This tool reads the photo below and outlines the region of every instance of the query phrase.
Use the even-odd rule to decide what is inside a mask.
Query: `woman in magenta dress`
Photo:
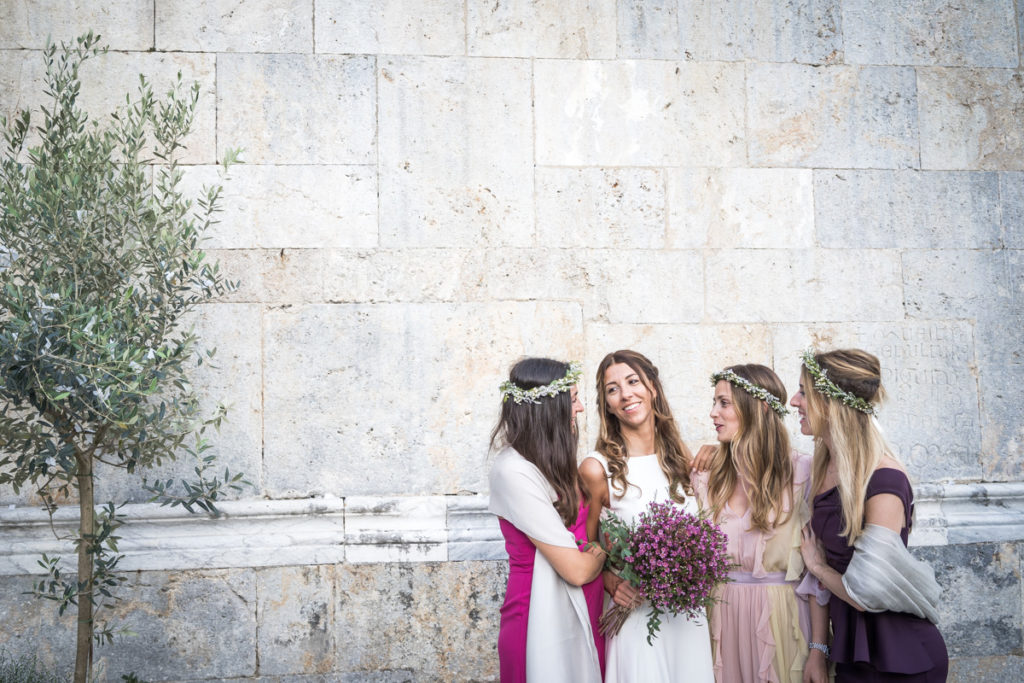
[[[805,531],[801,551],[807,568],[825,590],[826,603],[811,601],[812,641],[806,669],[811,681],[825,681],[826,656],[834,661],[838,683],[861,681],[936,683],[947,680],[948,656],[944,641],[937,627],[937,602],[941,591],[929,566],[910,555],[906,547],[912,519],[913,492],[903,468],[874,421],[875,404],[884,398],[880,364],[875,356],[855,348],[824,353],[805,352],[799,391],[790,402],[800,413],[801,432],[816,437],[812,479],[814,495],[811,531]],[[833,632],[831,648],[826,641],[829,621]]]
[[[516,363],[501,388],[503,399],[500,420],[492,435],[492,447],[501,446],[490,473],[490,510],[498,516],[510,561],[506,597],[501,612],[498,646],[501,683],[539,683],[543,681],[574,683],[600,683],[602,667],[598,649],[601,639],[596,627],[602,589],[600,574],[605,554],[598,548],[578,544],[586,541],[587,506],[582,494],[576,464],[577,435],[574,416],[584,410],[576,394],[580,366],[542,358],[527,358]],[[591,595],[590,605],[582,587],[588,584]]]

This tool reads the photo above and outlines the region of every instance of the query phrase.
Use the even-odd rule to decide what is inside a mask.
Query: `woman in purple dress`
[[[948,656],[944,640],[935,625],[940,590],[930,566],[911,557],[906,547],[912,519],[913,493],[905,471],[881,433],[874,418],[875,404],[884,398],[879,360],[858,348],[824,353],[804,352],[800,389],[790,402],[799,411],[801,432],[815,437],[812,484],[815,493],[810,531],[805,531],[801,550],[806,566],[824,590],[811,605],[812,638],[804,681],[826,681],[827,657],[834,661],[837,682],[866,681],[935,683],[947,680]],[[833,632],[831,647],[826,643],[829,621]]]
[[[603,586],[599,577],[605,556],[599,548],[585,545],[587,510],[576,465],[577,433],[574,417],[584,409],[577,395],[580,366],[542,358],[527,358],[516,363],[501,388],[503,399],[500,420],[492,435],[492,447],[500,447],[490,473],[490,510],[498,516],[509,557],[509,573],[505,601],[502,607],[498,644],[501,683],[601,683],[597,622]]]

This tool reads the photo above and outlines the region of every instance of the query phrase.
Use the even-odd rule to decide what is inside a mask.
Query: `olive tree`
[[[119,507],[113,500],[97,507],[93,494],[98,462],[139,474],[141,486],[162,503],[214,511],[217,498],[244,483],[240,475],[217,471],[204,432],[224,418],[223,406],[205,416],[187,374],[210,353],[200,348],[188,314],[233,287],[199,248],[204,231],[215,221],[221,186],[204,187],[193,200],[181,190],[182,172],[175,157],[192,125],[200,87],[183,83],[180,72],[175,86],[159,97],[142,75],[137,93],[127,95],[115,113],[96,121],[78,106],[81,65],[101,52],[99,37],[90,33],[59,47],[48,43],[42,54],[46,62],[45,97],[36,122],[28,110],[0,119],[3,137],[0,186],[0,484],[33,492],[52,513],[60,500],[79,498],[80,524],[76,534],[77,572],[63,571],[57,557],[42,557],[46,577],[33,585],[35,594],[58,601],[60,612],[77,605],[78,619],[75,682],[86,681],[92,665],[92,642],[112,639],[112,627],[96,619],[96,613],[117,598],[113,591],[123,579],[116,573]],[[144,470],[180,456],[195,456],[197,479],[177,494],[170,481],[148,481]],[[238,155],[229,151],[224,167]]]

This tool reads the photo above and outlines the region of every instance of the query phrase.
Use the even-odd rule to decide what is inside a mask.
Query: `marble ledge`
[[[487,496],[363,496],[343,498],[329,496],[299,500],[230,501],[220,504],[221,515],[217,518],[149,504],[126,505],[121,510],[127,523],[119,530],[123,570],[163,570],[294,566],[339,563],[403,563],[506,559],[504,544],[496,518],[487,511]],[[1024,482],[983,484],[920,484],[916,492],[915,528],[909,540],[914,547],[1024,540]],[[46,513],[37,508],[0,508],[0,575],[39,574],[38,560],[42,554],[62,556],[68,568],[73,566],[73,546],[53,533],[66,538],[77,524],[77,507],[60,508],[55,514],[52,531]]]

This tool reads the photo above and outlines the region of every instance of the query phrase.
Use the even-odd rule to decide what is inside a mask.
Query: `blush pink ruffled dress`
[[[731,559],[738,565],[731,574],[732,581],[719,587],[717,594],[719,600],[709,612],[714,662],[715,680],[721,683],[744,682],[800,683],[808,651],[809,613],[807,602],[795,593],[804,568],[800,552],[801,529],[810,519],[807,495],[810,482],[812,457],[794,452],[792,456],[794,473],[793,497],[797,507],[784,524],[766,533],[751,528],[749,508],[744,515],[735,515],[727,504],[716,521],[728,537],[728,549]],[[708,497],[708,472],[696,474],[694,486],[705,510],[710,508]]]

